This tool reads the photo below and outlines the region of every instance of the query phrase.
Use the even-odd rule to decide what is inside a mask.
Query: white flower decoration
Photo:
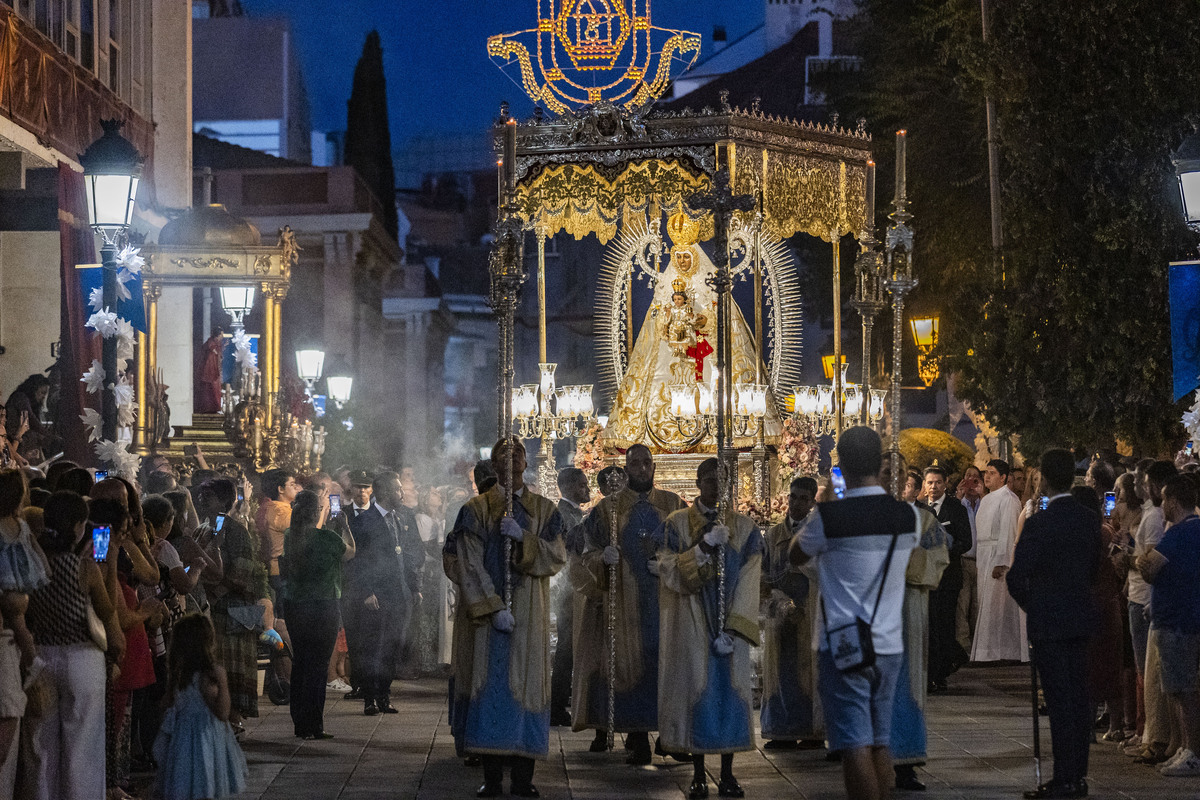
[[[123,442],[114,442],[110,440],[100,440],[95,444],[94,451],[97,457],[103,462],[118,463],[121,457],[127,454],[126,447],[128,446]]]
[[[132,426],[136,421],[137,404],[131,402],[124,405],[118,405],[117,412],[117,420],[119,426]]]
[[[100,413],[96,410],[92,408],[86,408],[84,412],[80,417],[84,425],[88,430],[88,442],[97,441],[100,439],[102,428],[102,419]]]
[[[113,392],[118,410],[128,407],[137,407],[134,402],[135,396],[135,389],[126,376],[122,375],[118,381],[113,386]]]
[[[117,323],[117,335],[118,339],[117,348],[117,356],[119,360],[132,360],[134,356],[135,332],[131,323],[127,320],[123,318],[118,318]]]
[[[81,381],[86,384],[88,393],[93,394],[99,393],[103,388],[106,375],[102,366],[98,360],[93,359],[92,366],[84,375]]]
[[[145,265],[145,261],[144,257],[140,256],[140,248],[136,248],[131,246],[126,246],[117,256],[116,260],[117,264],[120,269],[129,273],[130,278],[140,274]]]
[[[118,297],[118,301],[129,301],[132,297],[131,293],[125,284],[129,278],[125,277],[125,273],[119,273],[117,282],[116,283],[116,289]]]
[[[107,338],[117,333],[117,314],[105,308],[104,310],[95,312],[91,315],[86,323],[86,327],[96,330],[102,337]]]
[[[103,306],[103,289],[98,287],[90,290],[88,303],[93,312],[99,312]]]

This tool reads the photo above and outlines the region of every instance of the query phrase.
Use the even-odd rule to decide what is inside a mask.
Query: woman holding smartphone
[[[285,536],[282,564],[286,577],[286,602],[291,623],[293,656],[291,679],[290,711],[296,737],[310,740],[333,738],[322,728],[327,669],[340,626],[339,605],[343,562],[354,557],[356,549],[354,539],[343,517],[329,518],[329,494],[323,489],[318,493],[307,489],[299,493],[293,505],[290,524]]]

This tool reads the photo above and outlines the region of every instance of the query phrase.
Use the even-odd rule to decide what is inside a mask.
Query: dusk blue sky
[[[367,33],[376,28],[382,36],[393,144],[418,134],[464,133],[482,129],[495,117],[500,100],[528,103],[522,90],[487,59],[486,40],[489,35],[533,27],[537,12],[535,0],[343,0],[241,0],[247,15],[289,17],[302,60],[315,130],[343,130],[346,124],[346,109],[354,68]],[[763,22],[763,0],[653,0],[652,17],[655,26],[691,30],[704,35],[702,58],[708,54],[714,25],[725,25],[730,41]]]

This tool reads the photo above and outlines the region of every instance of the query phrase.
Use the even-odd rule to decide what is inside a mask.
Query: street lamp
[[[910,326],[918,353],[918,372],[926,387],[932,386],[939,376],[938,364],[932,354],[938,343],[940,317],[936,313],[918,318],[910,318]]]
[[[1196,233],[1200,235],[1200,133],[1194,133],[1185,138],[1179,149],[1172,157],[1179,186],[1186,224]]]
[[[317,382],[321,379],[325,354],[323,350],[314,349],[296,350],[297,375],[305,382],[309,395]]]
[[[131,223],[144,159],[131,142],[120,135],[121,120],[101,120],[103,135],[89,146],[79,159],[84,171],[89,223],[102,238],[101,256],[103,276],[102,300],[104,308],[115,309],[118,303],[117,284],[117,243]],[[102,396],[102,439],[115,442],[117,436],[117,414],[115,393],[112,389],[117,380],[117,337],[111,336],[103,339],[102,360],[106,383]]]
[[[338,409],[344,408],[349,402],[351,394],[353,382],[353,377],[346,375],[331,375],[326,378],[329,397],[332,399]]]
[[[250,312],[253,308],[255,289],[248,286],[229,286],[219,288],[222,305],[225,311],[230,314],[235,330],[244,328],[244,315]]]

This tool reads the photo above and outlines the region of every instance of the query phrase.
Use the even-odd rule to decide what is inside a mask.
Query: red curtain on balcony
[[[91,310],[86,307],[81,289],[78,264],[96,264],[97,260],[94,235],[88,223],[84,176],[60,161],[58,175],[58,209],[61,257],[60,262],[61,291],[60,354],[58,362],[61,385],[58,407],[58,430],[64,441],[65,458],[83,465],[95,464],[96,460],[80,416],[88,404],[86,390],[81,378],[93,359],[100,357],[100,340],[84,327]],[[92,403],[99,410],[99,395],[91,397]]]

